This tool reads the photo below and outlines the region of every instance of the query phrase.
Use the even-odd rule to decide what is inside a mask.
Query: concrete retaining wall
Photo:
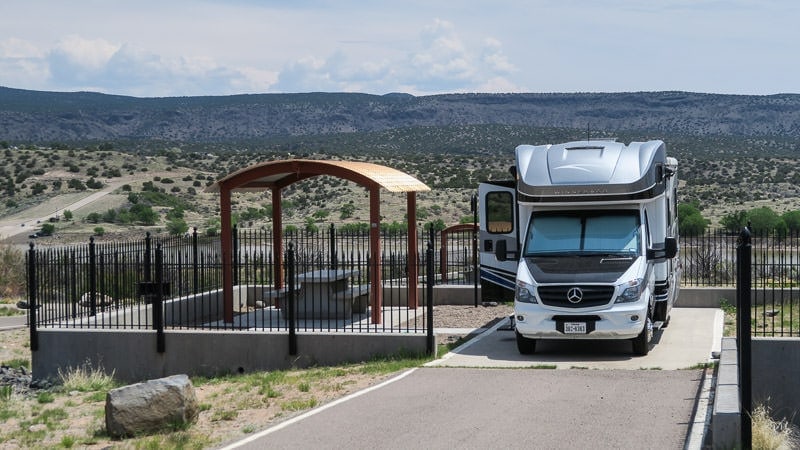
[[[711,426],[713,442],[713,448],[739,448],[741,443],[741,423],[739,387],[736,338],[722,338],[720,361],[717,373]]]
[[[39,329],[39,350],[32,353],[32,371],[38,379],[56,379],[60,371],[64,372],[71,368],[88,365],[93,368],[101,368],[121,381],[133,382],[179,374],[210,376],[224,374],[337,364],[364,361],[379,355],[395,354],[401,350],[417,354],[425,353],[427,340],[425,334],[329,333],[298,334],[298,356],[288,355],[288,335],[264,332],[172,331],[165,332],[166,350],[163,354],[156,351],[156,335],[154,331],[131,330]]]
[[[754,405],[766,404],[771,407],[772,416],[777,419],[786,419],[800,427],[800,370],[800,338],[753,338],[751,345],[752,355],[752,397]]]

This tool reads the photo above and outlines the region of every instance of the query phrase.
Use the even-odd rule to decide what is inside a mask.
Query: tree
[[[789,211],[783,214],[781,217],[786,226],[788,230],[792,232],[796,232],[800,231],[800,210],[793,211]]]
[[[168,221],[166,225],[168,232],[172,235],[181,235],[185,234],[188,230],[188,226],[184,219],[180,217],[175,217]]]
[[[66,221],[70,221],[73,219],[73,215],[72,211],[68,210],[64,210],[63,214],[64,218]]]
[[[753,232],[757,232],[761,233],[770,232],[774,230],[785,230],[786,225],[783,223],[781,217],[770,208],[765,206],[750,210],[747,216]]]
[[[720,220],[720,224],[728,231],[733,232],[737,232],[741,230],[741,228],[747,225],[748,217],[747,212],[742,210],[732,213],[726,215]]]
[[[319,231],[319,227],[315,224],[314,219],[313,217],[307,217],[305,223],[305,231],[309,233],[315,233]]]
[[[103,236],[105,232],[104,228],[100,226],[98,226],[93,229],[94,234],[98,236]]]
[[[356,208],[352,201],[350,201],[340,207],[340,219],[343,220],[352,217],[356,209]]]
[[[704,233],[708,224],[708,220],[704,218],[698,208],[696,203],[682,203],[678,205],[678,220],[680,232],[687,235],[699,235]]]
[[[154,225],[158,219],[158,215],[150,206],[141,204],[140,203],[134,205],[130,208],[130,212],[132,216],[133,220],[137,221],[145,225]]]

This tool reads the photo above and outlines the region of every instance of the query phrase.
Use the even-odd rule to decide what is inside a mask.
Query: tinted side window
[[[491,233],[503,234],[512,232],[514,228],[513,223],[514,219],[513,208],[513,198],[510,192],[488,192],[485,197],[486,229]]]

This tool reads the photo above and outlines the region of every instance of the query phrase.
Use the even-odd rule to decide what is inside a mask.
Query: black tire
[[[642,331],[637,337],[632,339],[633,353],[638,356],[646,356],[649,352],[650,348],[649,344],[652,337],[652,326],[648,318]]]
[[[655,322],[661,321],[666,323],[668,318],[667,313],[667,301],[660,301],[655,304],[653,319],[654,323]]]
[[[517,346],[519,353],[525,355],[534,354],[536,346],[536,340],[524,337],[520,333],[515,331]]]

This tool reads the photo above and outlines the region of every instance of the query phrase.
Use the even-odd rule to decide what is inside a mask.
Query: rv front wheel
[[[524,337],[519,332],[515,332],[516,336],[517,347],[520,354],[526,354],[526,355],[535,353],[536,341],[537,340]]]
[[[642,331],[637,337],[632,339],[633,353],[638,356],[646,356],[649,352],[649,346],[652,336],[652,323],[648,317]]]

